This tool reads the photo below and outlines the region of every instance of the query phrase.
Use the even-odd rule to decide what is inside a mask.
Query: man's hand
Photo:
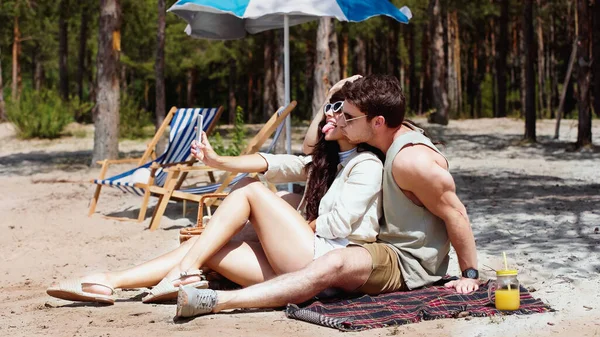
[[[217,167],[218,163],[219,156],[213,149],[207,138],[206,133],[202,131],[201,139],[201,143],[197,143],[196,139],[192,142],[191,149],[191,153],[193,157],[202,162],[206,165],[213,167]]]
[[[470,293],[479,289],[479,281],[474,279],[466,278],[462,277],[458,280],[447,282],[445,285],[446,288],[455,288],[457,292],[461,294],[465,294]]]

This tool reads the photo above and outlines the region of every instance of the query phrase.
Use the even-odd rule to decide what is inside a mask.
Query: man
[[[378,242],[361,246],[354,246],[335,250],[314,261],[304,269],[241,290],[227,291],[200,290],[180,288],[178,303],[177,316],[191,316],[235,308],[276,307],[291,303],[300,303],[310,299],[323,290],[331,287],[371,294],[413,289],[436,282],[447,272],[450,243],[455,247],[462,275],[461,279],[445,284],[461,293],[467,293],[478,289],[477,257],[474,239],[465,207],[456,196],[453,178],[449,173],[446,159],[420,130],[411,124],[404,122],[405,100],[400,84],[395,77],[375,75],[357,79],[343,86],[345,101],[334,111],[337,123],[350,141],[357,144],[365,142],[382,150],[386,155],[383,184],[383,203],[385,219],[382,223]],[[309,145],[315,141],[308,139]]]

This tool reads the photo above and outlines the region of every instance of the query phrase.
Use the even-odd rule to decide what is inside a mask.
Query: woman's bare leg
[[[134,267],[119,271],[92,274],[81,278],[82,282],[86,282],[102,284],[115,288],[134,288],[154,286],[167,275],[169,271],[178,265],[197,239],[199,237],[193,237],[179,246],[175,249],[169,252]],[[110,290],[105,287],[89,284],[83,284],[83,291],[101,294],[110,294]],[[200,280],[196,275],[195,280],[192,276],[186,282],[192,282]]]
[[[243,286],[248,286],[268,280],[276,276],[258,242],[230,241],[220,251],[207,261],[206,266],[216,271],[234,282]],[[166,276],[169,271],[178,265],[187,252],[199,237],[194,237],[184,243],[174,250],[151,260],[131,268],[120,271],[94,274],[82,278],[82,282],[90,282],[102,284],[115,288],[137,288],[154,286]],[[110,290],[103,286],[88,284],[84,284],[83,290],[87,292],[110,295]],[[199,276],[191,276],[183,280],[185,284],[199,280]],[[178,280],[173,285],[178,286]]]
[[[312,261],[314,253],[314,234],[307,223],[297,211],[282,199],[261,184],[257,182],[249,184],[243,188],[232,192],[223,202],[214,214],[203,233],[198,239],[183,259],[179,267],[169,273],[174,275],[186,270],[198,268],[206,264],[242,227],[246,220],[250,220],[258,236],[266,256],[273,270],[278,274],[297,270],[302,268]]]
[[[232,281],[244,287],[260,283],[275,277],[276,275],[269,263],[259,242],[230,241],[208,260],[205,266],[217,272]]]

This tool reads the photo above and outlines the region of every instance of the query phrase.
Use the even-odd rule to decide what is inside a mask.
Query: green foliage
[[[233,143],[233,147],[236,154],[234,155],[239,155],[243,149],[245,145],[246,141],[246,132],[244,124],[244,113],[243,109],[239,106],[237,106],[236,111],[236,116],[234,126],[234,130],[232,139]]]
[[[64,103],[55,91],[49,90],[36,91],[29,89],[25,89],[22,93],[18,101],[7,101],[7,118],[16,127],[19,137],[24,139],[39,138],[47,138],[51,139],[60,137],[61,133],[66,125],[73,120],[73,114],[69,105]]]
[[[229,146],[225,146],[222,136],[217,132],[211,137],[210,141],[213,148],[217,154],[224,156],[238,156],[243,149],[246,143],[246,132],[243,119],[244,113],[243,109],[239,105],[236,109],[236,117],[233,130],[232,141]]]
[[[146,138],[152,136],[154,133],[154,129],[150,127],[152,124],[150,113],[143,109],[139,108],[139,104],[132,96],[122,93],[120,99],[120,119],[119,134],[120,138],[129,139],[133,139]]]

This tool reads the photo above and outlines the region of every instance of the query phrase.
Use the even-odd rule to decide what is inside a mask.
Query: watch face
[[[466,276],[467,278],[476,279],[477,277],[477,271],[473,269],[470,269],[466,271]]]

